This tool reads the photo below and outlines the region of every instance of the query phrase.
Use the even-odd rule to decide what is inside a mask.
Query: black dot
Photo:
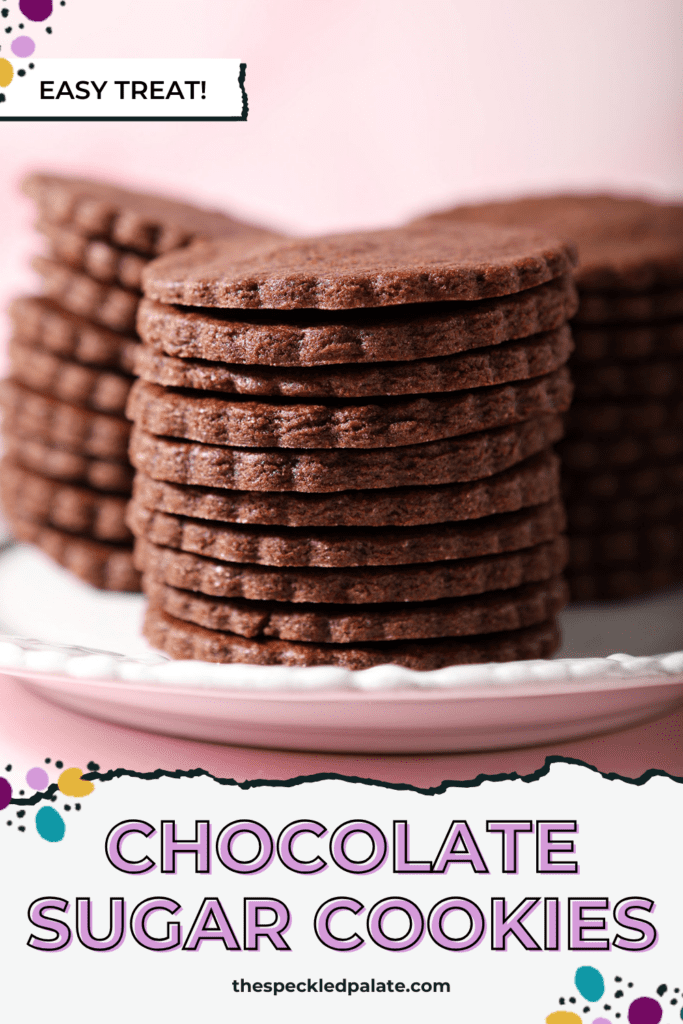
[[[615,1016],[616,1018],[620,1018],[621,1016],[621,1014],[620,1013],[616,1013]]]
[[[11,826],[13,824],[12,820],[9,820],[5,823],[9,826]]]
[[[88,761],[87,767],[89,772],[95,772],[99,771],[100,767],[99,764],[95,763],[94,761],[90,761],[89,763]]]
[[[25,826],[22,825],[18,827],[18,829],[20,832],[24,832],[25,830]]]
[[[562,997],[560,997],[559,1002],[560,1005],[564,1005],[565,1003],[565,999]]]
[[[50,796],[51,803],[52,802],[56,802],[57,798],[54,794]]]
[[[10,764],[8,765],[6,765],[5,769],[8,773],[9,772],[12,770],[12,765]]]
[[[70,805],[66,804],[65,804],[63,808],[66,811],[70,811],[71,807]]]
[[[614,979],[615,982],[621,982],[622,980],[622,978],[618,976],[617,975]]]
[[[23,796],[25,792],[24,790],[20,790],[19,793],[20,796]]]
[[[5,8],[4,7],[0,13],[2,14],[2,17],[7,17],[9,13],[9,9]]]
[[[19,29],[24,29],[24,24],[19,24]]]
[[[18,76],[22,77],[25,76],[26,72],[24,69],[20,69],[18,72]]]
[[[49,34],[53,33],[52,32],[51,26],[46,28],[46,33]]]
[[[659,996],[662,996],[666,993],[667,989],[667,985],[665,984],[660,984],[657,989],[656,991]]]
[[[47,757],[49,758],[45,758],[45,762],[43,763],[50,764],[51,762],[51,758]]]
[[[59,760],[55,762],[55,767],[59,769],[63,768],[63,762],[60,760]]]
[[[80,811],[81,807],[80,803],[76,803],[74,806],[76,811]]]
[[[9,26],[5,29],[6,33],[10,33],[12,32],[12,28],[13,27]]]
[[[588,1013],[590,1009],[590,1007],[586,1006],[588,1007],[584,1007],[583,1012],[584,1013]]]
[[[627,987],[631,988],[633,987],[633,983],[629,982],[627,986]]]
[[[619,989],[614,994],[614,998],[619,998],[623,997],[623,990]]]
[[[674,991],[675,993],[679,993],[679,988],[675,988]]]
[[[670,1005],[675,1005],[677,1004],[677,1000],[675,998],[670,1001]]]
[[[0,103],[4,103],[6,99],[4,93],[0,93]]]
[[[35,66],[34,63],[29,63],[28,67],[30,68],[28,69],[34,69]]]
[[[23,809],[17,812],[17,816],[18,818],[22,818],[24,817],[26,812]]]
[[[608,1011],[611,1009],[611,1005],[609,1004],[604,1004],[603,1009],[606,1009],[604,1010]]]
[[[570,997],[569,1001],[570,1003],[574,1004],[576,1003],[576,999],[574,997]]]

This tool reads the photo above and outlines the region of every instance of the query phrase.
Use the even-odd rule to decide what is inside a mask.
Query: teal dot
[[[65,822],[59,813],[53,807],[45,806],[38,810],[35,821],[37,830],[40,836],[48,842],[59,842],[64,838],[65,832]]]
[[[575,985],[582,996],[589,1001],[594,1002],[600,999],[604,993],[605,989],[603,976],[596,968],[588,966],[583,966],[576,971],[575,978]]]

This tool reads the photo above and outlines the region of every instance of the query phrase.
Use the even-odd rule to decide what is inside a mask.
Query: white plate
[[[8,545],[0,555],[0,670],[62,706],[124,725],[186,737],[235,744],[305,750],[376,753],[418,753],[494,749],[568,740],[625,727],[668,712],[683,702],[683,590],[624,604],[572,607],[563,614],[565,643],[559,659],[449,668],[421,673],[394,666],[383,666],[355,673],[336,668],[294,668],[173,662],[153,651],[139,635],[142,597],[102,593],[79,583],[33,548]]]

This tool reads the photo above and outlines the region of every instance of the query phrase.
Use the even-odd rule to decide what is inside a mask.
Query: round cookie
[[[546,580],[562,571],[567,562],[567,544],[565,536],[524,550],[463,560],[403,566],[366,566],[338,569],[278,567],[224,562],[187,552],[160,547],[139,537],[135,545],[135,565],[149,577],[174,587],[219,597],[235,597],[258,601],[366,604],[388,602],[403,594],[403,602],[428,602],[517,587],[525,583]]]
[[[504,514],[551,500],[559,494],[559,459],[553,451],[546,450],[509,469],[482,480],[461,484],[408,488],[341,492],[329,494],[268,493],[231,491],[183,485],[155,480],[141,472],[136,473],[134,488],[136,506],[178,516],[223,522],[300,528],[353,527],[418,527],[428,524],[480,519],[495,514]]]
[[[580,571],[567,575],[572,601],[619,600],[632,598],[681,583],[683,579],[683,563],[679,560],[656,566],[637,566],[608,570],[603,567],[592,571]]]
[[[150,260],[134,252],[118,248],[101,239],[92,239],[62,226],[52,224],[48,221],[41,221],[35,226],[48,239],[52,258],[65,263],[74,269],[104,284],[115,284],[134,291],[141,291],[142,271]]]
[[[666,357],[673,357],[683,355],[683,321],[636,325],[598,328],[575,327],[572,333],[575,344],[574,363],[590,363],[602,361],[619,362],[619,363]]]
[[[574,372],[575,397],[580,401],[591,401],[615,399],[646,398],[666,399],[680,395],[683,383],[683,358],[666,360],[657,360],[651,359],[643,362],[625,363],[593,363],[587,370]]]
[[[661,321],[683,317],[683,287],[631,294],[615,292],[582,292],[575,321],[579,325],[623,324],[637,322]]]
[[[619,497],[634,498],[644,498],[669,492],[678,493],[683,487],[683,461],[668,464],[631,466],[616,470],[594,471],[583,474],[563,474],[563,490],[567,499],[572,500],[577,497],[602,501],[612,501]]]
[[[22,184],[23,191],[36,203],[41,217],[48,223],[66,226],[84,236],[109,240],[114,244],[151,257],[179,248],[198,238],[233,237],[247,243],[278,240],[281,236],[271,231],[238,221],[219,211],[211,210],[145,193],[136,192],[99,181],[39,173],[26,176]]]
[[[63,309],[51,299],[41,296],[27,296],[14,299],[9,308],[9,315],[13,323],[17,337],[23,344],[49,351],[60,357],[86,365],[118,370],[126,374],[133,374],[137,349],[141,347],[137,338],[123,335],[96,324]]]
[[[483,299],[520,292],[569,272],[577,259],[574,247],[535,230],[449,223],[427,227],[411,226],[390,230],[341,234],[294,240],[244,255],[232,241],[201,242],[157,259],[143,273],[144,293],[157,301],[190,306],[255,309],[346,309],[442,301]]]
[[[108,460],[126,460],[131,425],[123,418],[93,411],[38,394],[14,380],[6,379],[0,383],[0,403],[3,409],[3,429],[16,436],[40,441],[51,446],[61,446],[80,455],[86,455]]]
[[[335,450],[239,449],[157,437],[136,427],[132,430],[129,454],[135,468],[150,477],[175,483],[243,491],[293,491],[318,493],[348,490],[351,482],[355,489],[408,487],[468,482],[493,475],[539,452],[560,438],[563,432],[561,417],[545,416],[517,424],[462,437],[397,448],[362,450]]]
[[[324,642],[355,643],[437,638],[493,633],[526,627],[550,619],[566,602],[567,585],[560,575],[539,583],[532,583],[504,592],[494,592],[467,598],[405,605],[387,604],[377,607],[318,605],[295,606],[284,603],[238,601],[185,592],[169,586],[159,585],[145,576],[142,583],[153,604],[174,617],[213,630],[250,637],[302,639],[311,643]],[[332,636],[343,639],[331,641]]]
[[[276,566],[338,567],[372,565],[397,565],[478,557],[527,548],[551,540],[564,530],[566,521],[562,504],[557,500],[517,512],[458,523],[445,523],[430,527],[319,529],[294,529],[221,524],[175,516],[146,508],[137,501],[131,502],[127,521],[133,533],[159,546],[206,556],[223,561]]]
[[[574,438],[584,436],[592,440],[599,436],[652,435],[666,434],[680,430],[683,425],[683,400],[673,400],[668,402],[656,401],[628,400],[605,402],[574,402],[565,418],[567,432]]]
[[[454,219],[460,222],[482,222],[512,226],[533,226],[573,240],[578,247],[579,259],[576,276],[580,288],[586,290],[610,290],[628,292],[646,292],[656,288],[683,285],[683,205],[657,203],[633,197],[598,194],[560,194],[524,198],[458,207],[420,220],[417,224],[437,226]]]
[[[569,561],[573,572],[583,568],[594,568],[624,563],[639,565],[660,565],[675,558],[680,561],[683,554],[683,521],[663,522],[649,525],[641,524],[637,529],[603,532],[587,535],[576,534],[571,537]]]
[[[139,295],[135,292],[111,285],[101,284],[61,263],[41,256],[35,256],[31,264],[42,278],[46,295],[70,312],[117,331],[135,332]]]
[[[65,484],[33,473],[5,457],[0,464],[0,492],[5,508],[23,520],[40,525],[52,526],[70,533],[80,533],[95,539],[121,543],[132,541],[132,535],[125,520],[128,501],[125,496],[113,495]]]
[[[67,451],[61,448],[47,444],[38,439],[18,437],[4,428],[3,433],[3,447],[5,455],[15,463],[46,477],[56,480],[76,484],[83,484],[100,491],[113,492],[129,495],[132,487],[134,473],[130,464],[103,460]]]
[[[230,364],[313,367],[322,365],[406,361],[452,355],[560,328],[578,309],[578,296],[572,278],[566,275],[514,295],[468,303],[445,303],[428,306],[390,307],[343,312],[305,311],[260,312],[191,310],[165,305],[146,298],[141,301],[137,319],[140,338],[156,351],[177,358],[205,359]]]
[[[593,534],[597,532],[670,520],[675,516],[683,523],[683,490],[678,492],[654,494],[644,499],[629,497],[618,497],[612,500],[582,499],[576,498],[569,501],[566,508],[569,528],[574,534]]]
[[[14,337],[10,340],[8,352],[14,380],[39,393],[47,394],[59,400],[83,406],[95,411],[124,414],[133,378],[107,370],[85,366],[59,357],[42,349],[22,344],[21,338]]]
[[[361,670],[384,664],[395,664],[419,671],[433,670],[457,664],[475,664],[551,657],[560,648],[559,628],[551,621],[506,632],[475,637],[455,638],[382,644],[342,645],[306,644],[275,640],[249,640],[240,636],[205,628],[173,618],[157,606],[149,606],[142,631],[151,644],[175,659],[190,660],[195,659],[211,662],[300,666],[332,665],[352,670]]]
[[[299,399],[429,394],[495,385],[542,376],[557,370],[566,363],[573,348],[569,327],[565,327],[533,337],[456,355],[408,362],[294,368],[246,366],[171,357],[146,345],[139,346],[135,370],[137,376],[152,384],[169,387],[258,396],[281,396]]]
[[[279,404],[274,401],[253,401],[221,398],[205,392],[173,391],[139,380],[132,386],[126,414],[140,429],[155,435],[224,446],[300,449],[380,449],[403,446],[469,434],[521,422],[544,414],[565,412],[571,403],[572,385],[568,370],[564,367],[544,377],[492,387],[441,394],[377,399],[371,404],[312,403]]]
[[[99,589],[124,592],[140,592],[140,575],[134,566],[132,548],[128,545],[107,543],[64,532],[51,527],[30,522],[14,514],[9,514],[8,521],[13,534],[18,540],[36,545],[56,562],[83,581]]]
[[[652,436],[644,435],[635,435],[612,438],[567,438],[562,442],[560,453],[563,465],[569,474],[588,473],[605,468],[632,467],[638,464],[650,464],[676,460],[683,457],[683,434],[676,431]]]

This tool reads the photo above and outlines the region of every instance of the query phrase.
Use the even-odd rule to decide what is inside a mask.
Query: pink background
[[[83,174],[103,174],[136,185],[187,195],[299,233],[389,224],[451,201],[557,187],[607,187],[680,196],[683,179],[680,145],[682,135],[683,9],[678,0],[436,0],[127,0],[69,0],[64,8],[56,5],[49,37],[40,25],[32,27],[39,56],[236,57],[246,62],[250,115],[247,123],[0,123],[0,309],[12,292],[34,286],[25,262],[38,243],[30,234],[31,208],[16,192],[16,182],[27,169],[39,166]],[[2,34],[2,56],[11,57],[8,37]],[[7,0],[13,22],[19,0]]]

